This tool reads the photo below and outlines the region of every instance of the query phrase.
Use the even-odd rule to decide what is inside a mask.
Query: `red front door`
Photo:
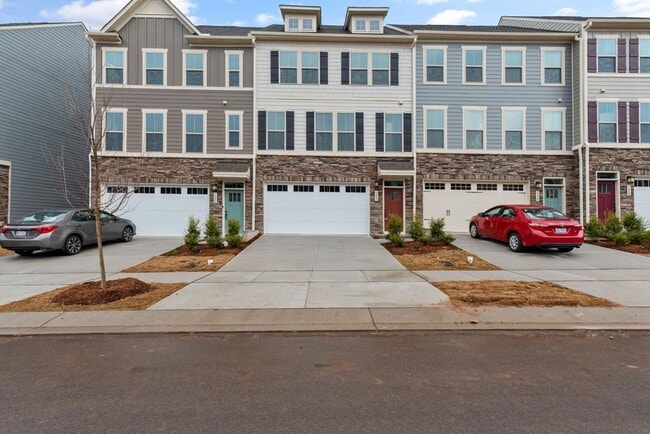
[[[599,220],[604,221],[608,214],[614,213],[616,208],[615,197],[615,189],[616,181],[598,181],[598,194],[597,198],[598,216]]]
[[[396,215],[403,219],[403,189],[399,188],[385,188],[384,193],[384,228],[387,229],[388,219],[390,215]]]

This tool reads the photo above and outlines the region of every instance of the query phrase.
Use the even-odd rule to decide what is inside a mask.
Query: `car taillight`
[[[47,226],[41,226],[33,228],[32,230],[41,234],[46,234],[55,231],[60,226],[53,225],[49,225]]]
[[[6,227],[2,227],[1,232],[2,233],[4,234],[5,233],[9,230],[9,228],[5,226]]]
[[[534,229],[538,229],[541,230],[547,228],[548,226],[543,224],[537,223],[531,223],[529,226]]]

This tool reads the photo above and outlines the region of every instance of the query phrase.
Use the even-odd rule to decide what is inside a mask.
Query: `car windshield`
[[[523,209],[523,212],[531,219],[569,219],[566,215],[555,209],[551,208],[531,208],[527,209]]]
[[[19,222],[24,223],[50,223],[55,221],[59,218],[67,213],[66,211],[40,211],[26,216]]]

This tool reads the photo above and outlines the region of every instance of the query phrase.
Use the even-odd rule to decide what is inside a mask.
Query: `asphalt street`
[[[0,431],[5,432],[458,432],[589,432],[646,433],[650,422],[650,332],[623,333],[609,332],[487,332],[481,333],[443,332],[435,333],[289,334],[213,334],[42,336],[0,338]]]

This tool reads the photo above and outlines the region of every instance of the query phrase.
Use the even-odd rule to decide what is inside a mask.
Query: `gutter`
[[[581,202],[584,194],[584,203],[581,203],[581,223],[584,223],[584,219],[589,220],[590,212],[590,170],[589,151],[588,134],[584,133],[588,131],[588,96],[587,92],[588,84],[588,75],[586,70],[585,59],[587,55],[587,31],[592,27],[592,21],[588,21],[580,30],[580,75],[581,111],[580,109],[582,123],[581,130],[581,148],[584,147],[584,160],[583,164],[584,178],[581,177]]]
[[[256,231],[256,200],[257,202],[256,190],[257,176],[256,165],[258,142],[258,133],[257,98],[257,58],[256,39],[253,35],[251,39],[253,47],[253,114],[253,138],[252,142],[253,146],[252,171],[252,203],[251,230]]]

